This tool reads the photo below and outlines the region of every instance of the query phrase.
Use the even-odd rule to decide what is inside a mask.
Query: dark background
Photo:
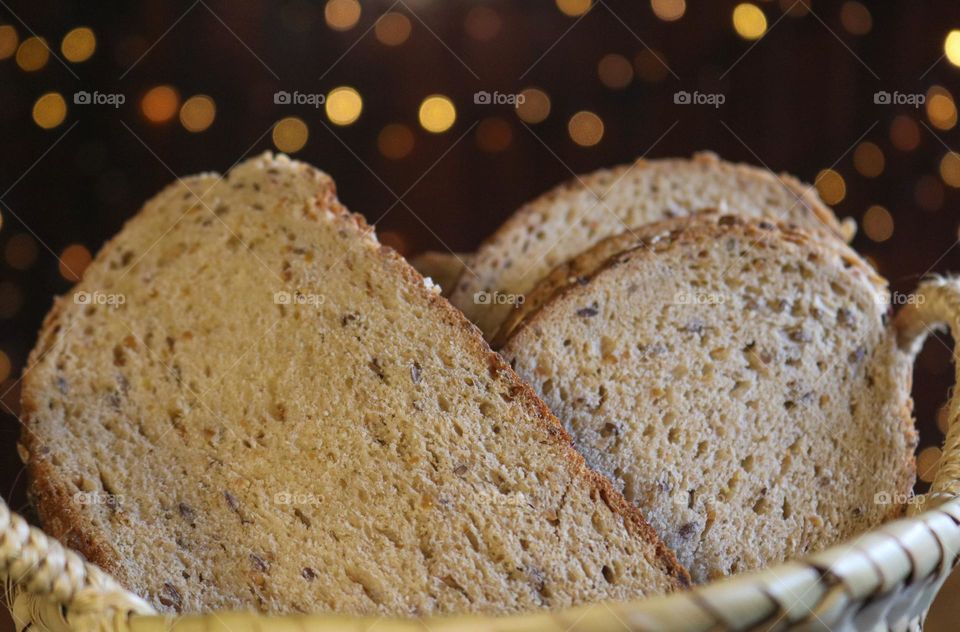
[[[296,157],[315,164],[335,177],[342,201],[377,225],[383,240],[407,255],[426,249],[470,251],[522,202],[577,173],[647,157],[682,156],[707,148],[726,158],[792,172],[810,183],[832,168],[818,183],[839,214],[861,224],[854,245],[871,259],[897,292],[909,292],[926,273],[959,270],[957,176],[941,172],[941,162],[959,141],[952,95],[960,88],[960,70],[943,57],[947,32],[960,26],[960,5],[952,0],[921,2],[755,1],[767,20],[767,34],[754,42],[737,35],[732,18],[736,1],[690,2],[676,21],[657,16],[683,2],[594,1],[587,14],[568,16],[560,8],[584,3],[573,0],[454,2],[415,0],[363,1],[358,21],[342,31],[331,27],[344,0],[146,2],[1,1],[0,24],[13,26],[19,43],[33,35],[45,38],[53,53],[42,67],[28,73],[13,55],[0,59],[0,397],[0,491],[16,510],[28,511],[16,449],[19,376],[53,296],[67,292],[87,260],[152,195],[176,176],[229,168],[243,157],[274,148],[273,126],[284,117],[299,117],[310,133]],[[917,365],[914,389],[923,448],[941,444],[936,417],[952,382],[948,336],[929,342]],[[143,112],[145,94],[160,84],[177,90],[175,106],[200,93],[216,102],[216,118],[204,132],[189,132],[175,114],[166,122],[150,122]],[[274,91],[326,94],[336,86],[352,86],[364,99],[360,117],[348,126],[333,125],[322,107],[274,104]],[[533,86],[550,96],[551,112],[541,123],[527,123],[511,105],[475,104],[476,91],[517,93]],[[417,123],[420,101],[439,92],[456,104],[456,122],[445,133],[428,133]],[[581,109],[595,113],[604,123],[603,138],[586,148],[573,141],[567,122]],[[61,52],[62,38],[78,25],[92,28],[97,50],[84,62],[72,63]],[[32,114],[37,100],[48,91],[62,94],[68,107],[63,122],[43,130]],[[389,10],[406,16],[411,34],[401,45],[389,46],[378,39],[375,23]],[[394,123],[412,132],[413,148],[401,158],[386,157],[377,143],[383,128]],[[73,104],[79,90],[124,94],[123,106]],[[678,90],[723,94],[722,106],[676,104]],[[877,91],[926,96],[926,106],[875,103]],[[929,479],[938,453],[929,449],[920,461],[921,476]],[[597,71],[602,59],[611,54],[614,82]],[[877,149],[884,156],[877,175]],[[846,190],[839,196],[837,173]]]

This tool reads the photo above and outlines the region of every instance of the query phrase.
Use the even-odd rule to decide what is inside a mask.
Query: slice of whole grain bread
[[[755,217],[763,217],[838,236],[852,237],[852,225],[841,225],[813,188],[788,175],[776,175],[762,168],[722,161],[712,153],[699,153],[691,159],[639,160],[632,164],[599,171],[573,179],[525,204],[479,247],[468,268],[461,275],[450,298],[490,339],[515,306],[523,304],[523,298],[548,271],[604,238],[649,223],[710,208]]]
[[[881,279],[847,246],[773,223],[730,216],[705,215],[643,228],[639,245],[635,236],[620,240],[635,247],[609,257],[610,241],[577,258],[574,278],[551,292],[508,336],[501,352],[565,424],[588,463],[611,477],[700,582],[792,559],[859,534],[901,511],[914,482],[910,357],[898,347],[888,321],[889,295]]]
[[[425,251],[411,258],[410,263],[422,276],[429,277],[441,287],[443,296],[448,296],[452,291],[459,276],[469,264],[470,254],[435,251]]]
[[[339,205],[331,178],[304,164],[267,154],[239,165],[223,178],[210,174],[185,179],[161,192],[104,247],[72,295],[56,300],[24,376],[22,455],[29,471],[38,512],[46,528],[166,612],[249,608],[272,612],[328,612],[410,615],[464,611],[500,613],[662,593],[683,586],[689,577],[635,509],[576,453],[558,422],[467,321],[397,254],[380,246],[364,221]]]

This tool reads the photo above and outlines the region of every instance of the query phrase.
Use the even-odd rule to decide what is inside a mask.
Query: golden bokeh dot
[[[815,179],[815,185],[823,201],[831,205],[839,204],[846,196],[846,184],[844,178],[836,171],[832,169],[824,169],[819,172]]]
[[[272,139],[274,144],[278,150],[287,153],[295,153],[304,147],[309,137],[309,131],[305,122],[301,119],[297,117],[285,117],[276,123],[272,132]]]
[[[622,89],[627,87],[632,82],[634,73],[633,66],[627,58],[618,54],[612,53],[604,56],[598,63],[598,75],[601,83],[608,88],[613,89]]]
[[[891,124],[890,131],[890,138],[894,147],[902,151],[911,151],[916,149],[920,142],[920,132],[919,127],[913,119],[906,115],[898,115]]]
[[[529,87],[520,92],[523,97],[523,102],[518,104],[516,108],[517,114],[520,119],[528,123],[536,124],[541,122],[549,116],[551,109],[551,102],[549,96],[539,88]]]
[[[917,182],[914,188],[914,195],[916,203],[925,211],[934,212],[941,209],[945,200],[945,191],[942,183],[939,178],[932,175],[923,175]]]
[[[806,15],[810,12],[810,0],[780,0],[779,4],[782,11],[784,11],[789,17],[802,17]]]
[[[941,86],[932,86],[928,91],[926,97],[926,112],[931,124],[935,127],[942,130],[949,130],[956,126],[957,122],[957,110],[953,97],[946,89]]]
[[[451,128],[456,119],[456,110],[452,101],[447,97],[443,95],[431,95],[424,99],[419,108],[418,117],[421,126],[426,130],[433,133],[439,133],[444,132]]]
[[[634,63],[638,77],[645,82],[653,83],[661,81],[665,79],[669,71],[662,53],[649,49],[644,49],[637,54],[634,59]]]
[[[10,25],[0,25],[0,59],[6,59],[12,56],[16,53],[19,41],[18,35],[16,29]]]
[[[939,408],[936,417],[936,424],[941,433],[946,434],[949,428],[950,419],[949,414],[949,405],[944,405]]]
[[[344,31],[352,29],[358,23],[361,13],[361,6],[357,0],[328,0],[325,6],[324,11],[325,19],[328,26],[333,29],[339,31]]]
[[[685,0],[651,0],[651,6],[654,13],[659,19],[666,21],[675,21],[680,19],[684,14],[686,10],[686,4]]]
[[[4,255],[7,264],[13,268],[19,270],[27,270],[36,262],[38,251],[37,243],[33,237],[26,233],[19,233],[10,237],[5,246]]]
[[[206,95],[193,95],[182,104],[180,111],[180,121],[184,128],[191,132],[197,133],[205,130],[211,126],[216,116],[216,105],[213,99]]]
[[[32,116],[35,123],[40,127],[44,129],[52,129],[58,126],[64,121],[67,111],[67,106],[63,96],[56,92],[52,92],[42,95],[35,103],[32,110]]]
[[[865,177],[874,178],[882,174],[885,167],[885,157],[881,148],[874,143],[867,141],[859,144],[855,149],[853,158],[854,166],[858,173]]]
[[[149,89],[141,100],[141,110],[143,114],[151,123],[164,123],[176,116],[179,108],[180,98],[176,89],[168,85],[162,85]]]
[[[60,255],[59,268],[60,273],[66,280],[75,282],[80,280],[92,260],[91,252],[84,246],[80,244],[73,244],[66,247]]]
[[[500,33],[502,26],[502,20],[497,12],[491,8],[483,5],[477,5],[470,9],[465,20],[465,28],[468,35],[472,38],[479,41],[489,41],[493,39]]]
[[[410,37],[412,26],[410,19],[402,13],[398,12],[388,12],[379,18],[375,25],[375,35],[378,41],[388,46],[397,46],[402,44]]]
[[[0,382],[7,380],[10,376],[12,369],[12,365],[8,355],[4,352],[0,350]]]
[[[853,0],[849,0],[842,5],[840,17],[842,26],[851,34],[860,36],[865,35],[871,31],[873,25],[872,16],[868,8],[860,2]]]
[[[23,70],[29,72],[38,71],[48,63],[50,52],[45,39],[33,36],[26,39],[19,46],[16,53],[16,64]]]
[[[584,110],[576,113],[568,120],[568,132],[572,140],[577,144],[584,147],[590,147],[596,145],[602,140],[604,133],[604,124],[601,118],[596,114],[592,112]]]
[[[573,17],[582,15],[589,11],[592,5],[592,0],[556,0],[556,4],[559,10],[566,15]]]
[[[415,138],[411,129],[406,125],[394,123],[386,125],[379,134],[377,142],[380,153],[389,159],[396,160],[402,159],[411,153],[415,144]]]
[[[64,37],[61,43],[61,52],[64,58],[71,62],[78,63],[86,61],[94,54],[96,47],[96,38],[94,32],[89,27],[77,27],[68,32]]]
[[[893,235],[894,229],[894,221],[892,216],[886,208],[878,205],[873,205],[865,212],[862,223],[864,231],[868,238],[875,242],[883,242],[889,239]]]
[[[755,5],[750,3],[742,3],[735,6],[732,16],[733,25],[735,30],[739,36],[747,40],[754,40],[758,39],[764,35],[767,29],[767,20],[763,11]]]
[[[942,180],[948,185],[955,188],[960,188],[960,154],[953,151],[948,151],[943,157],[940,162],[939,171]]]
[[[476,140],[479,148],[483,151],[489,153],[497,153],[506,150],[512,142],[513,138],[513,131],[509,123],[498,117],[491,117],[482,120],[477,126],[476,135]]]
[[[934,446],[930,446],[922,450],[917,457],[917,473],[920,479],[925,482],[932,482],[936,475],[938,468],[941,455],[941,448]]]
[[[19,287],[10,281],[0,282],[0,318],[12,318],[19,310],[23,303],[23,295]]]
[[[960,30],[955,29],[950,31],[945,39],[944,46],[944,52],[949,62],[956,66],[960,66]]]
[[[325,111],[331,122],[340,126],[352,125],[360,116],[363,108],[363,99],[357,90],[348,86],[339,86],[330,91],[326,97],[325,104]]]

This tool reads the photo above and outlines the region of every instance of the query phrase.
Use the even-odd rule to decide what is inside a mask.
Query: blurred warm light
[[[607,87],[611,89],[622,89],[628,86],[633,79],[633,68],[629,60],[621,55],[612,53],[604,56],[598,64],[598,75],[601,82]]]
[[[960,66],[960,30],[954,29],[949,32],[945,40],[944,47],[944,51],[947,58],[953,65]]]
[[[415,138],[411,129],[405,125],[399,124],[389,124],[383,128],[378,136],[378,148],[381,154],[390,159],[397,160],[401,159],[410,154],[414,147],[415,142]]]
[[[581,15],[589,11],[592,5],[592,0],[556,0],[557,7],[565,14],[572,17]]]
[[[479,41],[489,41],[495,38],[499,33],[502,27],[502,21],[499,15],[492,8],[482,5],[477,5],[470,9],[466,17],[465,24],[466,31],[470,37]]]
[[[383,231],[377,230],[377,240],[384,246],[390,247],[402,255],[409,256],[410,252],[410,246],[409,241],[404,234],[398,231]]]
[[[308,139],[309,131],[303,120],[297,117],[287,117],[282,119],[273,127],[272,138],[274,144],[278,150],[287,153],[295,153],[304,147]]]
[[[29,37],[20,44],[16,53],[16,63],[23,71],[32,72],[42,69],[48,62],[50,52],[46,42],[43,38],[35,37]]]
[[[19,39],[15,28],[10,25],[0,25],[0,59],[6,59],[14,55],[17,50]]]
[[[504,119],[497,117],[491,117],[481,121],[477,127],[476,134],[476,140],[479,147],[482,151],[490,153],[496,153],[506,150],[512,142],[513,138],[513,132],[511,127]]]
[[[325,6],[324,13],[327,25],[334,30],[343,31],[349,30],[355,26],[359,20],[361,13],[361,6],[357,0],[328,0]]]
[[[586,147],[594,146],[600,142],[604,133],[604,124],[601,118],[593,112],[587,111],[580,111],[573,115],[568,122],[568,131],[571,138],[575,143],[581,146]]]
[[[79,27],[71,30],[64,37],[61,43],[61,51],[64,58],[71,62],[77,63],[86,61],[94,54],[96,47],[96,38],[94,33],[89,27]]]
[[[853,160],[855,169],[862,175],[869,178],[874,178],[882,174],[885,166],[885,157],[881,148],[873,142],[863,142],[857,146],[854,152]]]
[[[92,258],[90,251],[84,246],[80,244],[73,244],[66,247],[60,255],[59,269],[60,273],[66,280],[74,282],[79,281],[82,277],[86,269],[91,262]]]
[[[845,198],[846,194],[846,184],[844,178],[836,171],[832,169],[824,169],[819,172],[814,181],[820,195],[824,202],[831,205],[837,204]]]
[[[448,97],[441,95],[432,95],[425,98],[419,109],[419,120],[422,127],[428,131],[434,133],[440,133],[449,129],[454,123],[456,119],[456,110],[454,104]]]
[[[686,8],[686,4],[685,0],[651,0],[652,9],[655,15],[662,20],[667,21],[674,21],[679,19],[684,15]]]
[[[0,282],[0,318],[11,318],[16,315],[23,303],[23,295],[18,286],[10,281]]]
[[[869,208],[864,215],[862,222],[863,229],[868,238],[875,242],[881,243],[891,238],[894,232],[894,221],[892,216],[886,208],[878,205],[874,205]]]
[[[941,454],[941,448],[934,446],[930,446],[922,450],[917,457],[917,473],[921,481],[929,483],[933,481],[937,472]]]
[[[410,19],[402,13],[398,12],[388,12],[379,18],[375,25],[375,35],[378,41],[389,46],[397,46],[402,44],[409,38],[412,27]]]
[[[953,151],[948,151],[943,157],[940,162],[939,172],[941,177],[946,184],[955,188],[960,188],[960,154]]]
[[[51,129],[57,127],[64,121],[67,111],[66,103],[63,96],[56,92],[51,92],[43,95],[35,102],[32,112],[32,116],[35,123],[40,127],[44,129]]]
[[[11,362],[8,356],[4,351],[0,351],[0,381],[4,381],[8,379],[11,373],[12,369]]]
[[[952,96],[946,89],[941,86],[932,86],[928,91],[926,97],[926,113],[932,125],[937,128],[943,130],[948,130],[956,126],[957,120],[957,110]]]
[[[946,434],[949,428],[949,406],[944,404],[938,411],[936,417],[936,424],[941,433]]]
[[[920,132],[919,127],[913,119],[905,115],[898,115],[891,124],[890,131],[890,136],[892,144],[898,149],[904,151],[912,151],[920,144]]]
[[[842,5],[840,17],[842,26],[850,33],[854,35],[864,35],[870,32],[873,24],[871,14],[868,8],[860,2],[853,0],[849,0]]]
[[[163,123],[169,121],[177,114],[179,106],[179,94],[176,89],[168,85],[161,85],[150,89],[143,97],[141,101],[141,109],[143,114],[150,122],[157,123]]]
[[[5,260],[10,267],[19,270],[27,270],[34,264],[37,258],[38,250],[37,243],[33,237],[26,233],[19,233],[10,237],[6,244],[4,251]]]
[[[916,202],[920,208],[926,211],[935,212],[942,208],[945,198],[945,191],[940,179],[932,175],[923,175],[917,182],[914,189],[914,196]]]
[[[741,3],[735,7],[732,18],[734,27],[738,35],[747,40],[756,40],[763,36],[767,28],[767,22],[766,17],[762,10],[754,4],[748,3]]]
[[[216,106],[214,100],[210,97],[202,94],[193,96],[185,101],[180,110],[180,120],[183,127],[189,131],[194,133],[201,132],[210,127],[214,120],[216,115]]]
[[[347,86],[341,86],[335,88],[328,93],[325,100],[325,111],[331,122],[337,125],[344,126],[354,123],[360,117],[363,107],[363,101],[361,95],[354,88]]]
[[[810,10],[810,0],[780,0],[779,4],[782,11],[792,17],[802,17],[808,14]]]
[[[536,124],[541,122],[547,118],[551,110],[551,102],[549,97],[546,93],[539,89],[534,87],[530,87],[525,89],[520,93],[524,96],[523,103],[517,105],[516,110],[520,119],[528,123]]]
[[[659,82],[666,78],[669,71],[665,62],[665,58],[661,52],[648,49],[644,49],[637,54],[634,59],[634,63],[638,77],[642,80],[648,82]]]

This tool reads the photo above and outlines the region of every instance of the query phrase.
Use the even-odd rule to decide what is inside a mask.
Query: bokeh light
[[[634,59],[634,63],[638,77],[642,80],[649,83],[659,82],[663,80],[667,77],[669,70],[665,62],[665,57],[661,52],[648,49],[644,49],[637,54]]]
[[[917,148],[920,142],[920,132],[919,127],[913,119],[906,115],[899,115],[891,122],[890,133],[890,138],[894,147],[902,151],[911,151]]]
[[[840,15],[841,23],[846,31],[854,35],[861,36],[869,33],[873,25],[872,16],[868,8],[860,2],[853,0],[849,0],[843,4]]]
[[[339,31],[346,31],[351,29],[358,23],[361,13],[361,6],[357,0],[328,0],[324,9],[325,20],[328,26],[333,29]]]
[[[52,129],[58,126],[64,121],[67,111],[66,103],[62,95],[56,92],[50,92],[41,96],[35,103],[32,110],[32,116],[35,123],[40,127],[44,129]]]
[[[556,0],[556,4],[560,11],[566,15],[573,17],[582,15],[589,11],[592,5],[592,0]]]
[[[590,147],[597,144],[602,140],[604,133],[604,124],[601,118],[595,113],[588,111],[580,111],[573,115],[568,122],[568,132],[572,140],[578,145],[585,147]]]
[[[180,110],[180,121],[184,128],[191,132],[197,133],[205,130],[211,126],[215,119],[216,113],[216,105],[213,99],[206,95],[195,95],[185,101]]]
[[[513,139],[513,131],[510,125],[504,119],[497,117],[491,117],[482,120],[478,125],[476,131],[476,139],[478,147],[483,151],[489,153],[497,153],[508,149]]]
[[[886,241],[892,237],[894,230],[894,221],[892,216],[886,208],[878,205],[873,205],[865,212],[862,222],[863,229],[867,237],[873,241],[878,243]]]
[[[6,59],[14,55],[17,51],[19,40],[16,29],[10,25],[0,25],[0,59]]]
[[[410,19],[402,13],[393,11],[385,14],[378,19],[375,25],[375,36],[378,41],[388,46],[398,46],[402,44],[410,37],[412,26]]]
[[[164,123],[175,117],[179,108],[180,97],[176,89],[168,85],[161,85],[150,89],[143,97],[141,101],[141,111],[148,121],[155,123]]]
[[[33,266],[36,261],[38,254],[38,248],[36,240],[30,235],[26,233],[19,233],[10,237],[5,246],[4,253],[4,257],[8,265],[17,270],[26,270]]]
[[[20,309],[23,303],[23,294],[19,287],[13,283],[8,281],[0,282],[0,318],[8,319],[14,317]]]
[[[468,35],[474,39],[483,42],[489,41],[495,38],[500,32],[502,28],[502,20],[497,12],[491,8],[483,5],[477,5],[470,9],[465,20],[465,28]]]
[[[0,382],[7,380],[10,376],[12,369],[11,361],[6,353],[0,350]]]
[[[546,119],[549,115],[551,110],[551,102],[549,96],[539,88],[531,87],[522,90],[523,103],[519,103],[516,109],[518,117],[525,122],[533,124],[539,123]]]
[[[945,39],[944,46],[944,53],[949,62],[956,66],[960,66],[960,30],[955,29],[950,31]]]
[[[344,126],[352,124],[360,117],[363,107],[363,101],[361,95],[354,88],[347,86],[339,86],[330,91],[326,97],[325,104],[325,111],[331,122],[337,125]]]
[[[96,38],[94,33],[89,27],[79,27],[71,30],[64,37],[61,43],[61,52],[64,58],[71,62],[78,63],[86,61],[94,54],[96,47]]]
[[[938,470],[939,463],[941,456],[941,449],[936,446],[930,446],[922,449],[917,457],[917,475],[923,481],[928,483],[933,481]]]
[[[443,95],[431,95],[424,99],[420,106],[418,114],[419,121],[422,127],[426,130],[433,133],[441,133],[447,131],[454,123],[456,119],[456,110],[452,101],[447,97]]]
[[[932,175],[924,175],[919,178],[914,188],[914,199],[918,206],[923,210],[930,212],[934,212],[941,209],[945,200],[945,191],[942,183],[940,179]]]
[[[612,53],[604,56],[598,63],[598,75],[601,82],[605,86],[611,89],[624,89],[632,82],[634,73],[632,65],[629,60],[621,55]]]
[[[750,3],[741,3],[734,8],[732,19],[735,30],[739,36],[747,40],[756,40],[763,36],[767,29],[767,20],[765,15],[761,9],[755,5]]]
[[[651,0],[651,6],[654,13],[659,19],[666,21],[675,21],[680,19],[684,14],[686,10],[686,4],[685,0]]]
[[[858,173],[865,177],[874,178],[882,174],[885,166],[885,157],[881,148],[873,142],[863,142],[856,147],[853,157],[854,166]]]
[[[931,124],[938,129],[943,130],[949,130],[956,126],[957,120],[957,110],[953,97],[946,89],[941,86],[932,86],[928,91],[926,97],[926,112]]]
[[[50,52],[45,39],[33,36],[26,39],[19,46],[16,53],[16,64],[23,70],[27,72],[34,72],[43,68],[48,63]]]
[[[413,132],[408,126],[401,124],[393,123],[385,126],[378,135],[377,143],[380,153],[387,158],[394,160],[402,159],[411,153],[415,144],[415,138]]]
[[[832,169],[824,169],[819,172],[814,181],[816,187],[820,195],[824,202],[830,205],[835,205],[842,201],[846,195],[846,184],[844,178],[836,171]]]
[[[66,247],[59,256],[59,271],[62,277],[67,280],[73,282],[79,281],[92,260],[91,252],[84,246],[80,244],[73,244]]]
[[[953,151],[949,151],[942,157],[939,167],[939,172],[942,179],[947,185],[956,188],[960,188],[960,154]]]
[[[295,153],[304,147],[309,137],[309,131],[305,122],[301,119],[297,117],[286,117],[277,122],[272,131],[272,139],[275,146],[279,151],[287,153]]]

